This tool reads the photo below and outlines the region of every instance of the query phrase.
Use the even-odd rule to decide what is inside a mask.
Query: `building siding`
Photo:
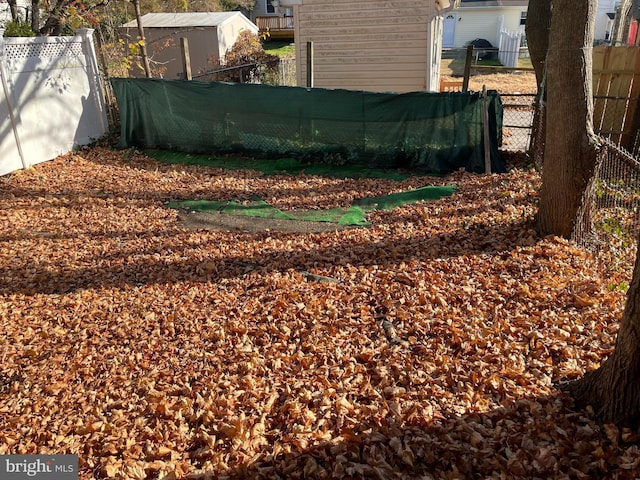
[[[251,21],[255,21],[256,17],[260,16],[273,15],[273,14],[267,12],[267,9],[266,0],[256,0],[254,7],[251,13]]]
[[[298,83],[305,86],[307,75],[307,42],[314,42],[314,86],[326,88],[341,88],[374,91],[388,91],[403,92],[424,90],[426,86],[428,47],[428,26],[435,11],[434,1],[424,0],[304,0],[301,5],[296,6],[296,32]]]

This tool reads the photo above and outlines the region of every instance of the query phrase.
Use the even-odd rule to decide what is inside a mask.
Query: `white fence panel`
[[[498,58],[503,65],[509,67],[518,67],[518,62],[521,42],[521,38],[524,32],[518,31],[514,32],[504,28],[500,29]]]
[[[16,114],[14,106],[15,102],[11,91],[9,85],[3,62],[0,62],[0,176],[26,166],[23,161],[24,157],[20,149],[20,145],[17,135],[17,122],[19,119]],[[3,59],[3,43],[1,37],[0,40],[0,59]],[[2,35],[2,30],[0,29],[0,38]]]
[[[108,131],[108,125],[91,29],[82,29],[77,36],[69,37],[11,38],[0,38],[0,69],[5,79],[6,88],[0,94],[0,175],[54,158],[71,150],[75,147],[89,143],[103,136]]]

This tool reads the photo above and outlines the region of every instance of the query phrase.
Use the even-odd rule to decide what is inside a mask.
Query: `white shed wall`
[[[233,17],[222,24],[217,28],[218,55],[222,58],[233,46],[241,32],[246,30],[250,31],[254,34],[258,34],[258,27],[247,22],[244,17]]]

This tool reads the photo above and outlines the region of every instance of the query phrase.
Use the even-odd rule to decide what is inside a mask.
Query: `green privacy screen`
[[[369,167],[402,168],[429,173],[448,173],[464,167],[467,171],[484,172],[483,122],[483,103],[487,104],[492,172],[504,171],[497,149],[501,140],[502,106],[497,92],[489,92],[485,103],[480,93],[429,93],[419,92],[398,94],[296,87],[277,87],[268,85],[191,82],[172,80],[115,78],[112,82],[119,106],[121,121],[121,135],[119,147],[141,147],[205,153],[238,153],[261,157],[291,157],[308,162],[336,164],[361,164]]]

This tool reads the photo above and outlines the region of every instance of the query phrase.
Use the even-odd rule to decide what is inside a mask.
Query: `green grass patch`
[[[370,224],[366,219],[366,212],[372,210],[389,210],[403,205],[435,200],[452,195],[455,191],[455,186],[426,186],[421,188],[375,197],[356,200],[350,207],[321,210],[297,210],[284,212],[272,206],[257,196],[252,197],[250,201],[238,202],[230,200],[191,200],[170,202],[167,207],[177,209],[184,209],[203,212],[214,212],[231,215],[250,216],[260,218],[336,223],[340,225],[348,225],[365,226]],[[292,158],[283,158],[270,160],[236,157],[217,157],[204,154],[197,154],[160,150],[147,150],[147,155],[163,163],[172,164],[190,164],[231,170],[244,169],[256,170],[268,175],[284,174],[296,175],[301,173],[340,178],[382,178],[400,181],[411,176],[393,170],[373,169],[362,166],[344,165],[310,164],[300,162]]]
[[[532,62],[530,57],[522,57],[518,59],[518,67],[521,68],[533,68]]]
[[[295,44],[289,41],[269,40],[263,42],[263,48],[267,53],[271,54],[276,55],[282,58],[287,58],[295,56]]]
[[[362,165],[343,165],[313,164],[302,162],[293,158],[259,159],[249,157],[217,156],[161,150],[146,150],[146,154],[162,163],[198,165],[231,170],[253,170],[261,172],[266,175],[281,175],[285,174],[296,175],[303,173],[309,175],[315,175],[336,178],[380,178],[401,181],[413,175],[395,170],[370,168]]]

